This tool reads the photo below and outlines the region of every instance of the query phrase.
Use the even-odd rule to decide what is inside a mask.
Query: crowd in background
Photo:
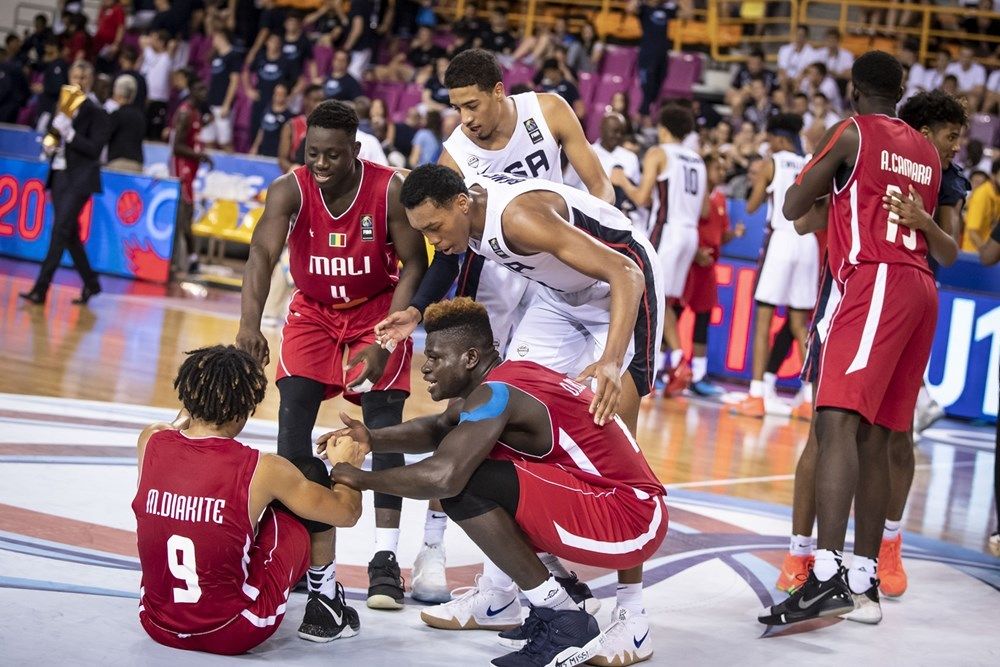
[[[529,90],[561,94],[584,121],[588,111],[578,88],[582,72],[599,72],[607,46],[587,19],[578,15],[540,22],[532,36],[523,36],[512,26],[507,5],[478,6],[470,1],[459,19],[436,12],[433,0],[321,0],[311,12],[280,7],[272,0],[102,0],[96,24],[89,25],[79,2],[64,2],[54,24],[38,14],[32,32],[7,35],[0,77],[0,121],[44,128],[52,115],[71,63],[84,58],[96,66],[95,96],[112,116],[114,152],[107,157],[119,168],[141,168],[141,139],[169,141],[178,110],[198,80],[206,85],[201,136],[206,146],[279,158],[284,168],[293,164],[305,130],[300,115],[308,97],[354,101],[363,131],[375,139],[366,155],[399,166],[414,167],[437,160],[444,139],[459,124],[443,81],[449,57],[472,46],[491,49],[505,67],[531,67],[534,79],[512,87],[509,94]],[[716,156],[726,164],[728,188],[738,197],[746,191],[747,176],[766,149],[763,130],[770,116],[787,111],[803,116],[802,147],[810,153],[826,130],[849,112],[846,87],[854,57],[842,44],[836,28],[817,34],[802,24],[777,54],[777,67],[769,66],[762,51],[751,51],[732,74],[731,84],[720,104],[690,100],[699,128],[686,142],[706,156]],[[941,89],[963,99],[970,112],[1000,114],[1000,69],[989,72],[973,58],[1000,55],[1000,46],[980,37],[1000,33],[1000,18],[969,17],[958,26],[967,33],[967,42],[934,44],[931,63],[918,63],[916,42],[899,41],[896,53],[907,69],[907,97],[921,90]],[[656,140],[656,109],[668,51],[666,22],[689,11],[691,2],[632,1],[627,7],[641,21],[637,73],[643,82],[641,103],[630,99],[628,90],[617,91],[601,113],[619,112],[624,122],[621,145],[639,155]],[[993,147],[970,140],[959,158],[974,186],[992,178]],[[419,99],[405,109],[389,109],[377,86],[400,84],[420,88]],[[906,13],[871,13],[873,30],[913,22]],[[968,3],[984,9],[994,8],[992,0]]]

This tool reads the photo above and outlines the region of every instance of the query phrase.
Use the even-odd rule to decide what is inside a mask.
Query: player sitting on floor
[[[332,437],[348,436],[376,451],[434,454],[421,462],[401,468],[368,473],[337,463],[330,476],[338,483],[418,499],[440,498],[445,510],[488,557],[513,579],[531,604],[530,614],[519,631],[527,640],[521,650],[493,660],[498,666],[578,664],[589,658],[597,665],[629,665],[652,655],[641,597],[642,564],[657,551],[667,531],[666,492],[618,416],[599,427],[588,410],[595,398],[591,390],[560,373],[530,361],[500,361],[485,307],[466,298],[429,306],[425,314],[427,360],[422,369],[433,400],[458,398],[443,413],[414,419],[397,426],[368,431],[361,422],[342,415],[347,427],[319,438],[321,451]],[[602,634],[594,617],[578,608],[535,553],[541,550],[577,563],[619,570],[618,602],[613,625]],[[478,627],[475,614],[445,619],[430,618],[425,610],[422,620],[435,627],[462,629]],[[516,610],[511,629],[520,621],[520,605],[515,587],[495,599],[493,609],[507,605]],[[328,449],[340,460],[337,446]]]
[[[144,630],[156,641],[170,647],[230,655],[241,654],[261,644],[275,632],[283,617],[290,590],[311,566],[326,567],[333,558],[330,540],[312,541],[309,535],[356,524],[361,512],[361,493],[341,485],[332,488],[324,464],[313,456],[291,462],[279,456],[261,453],[234,440],[265,395],[266,379],[262,369],[249,354],[234,347],[219,345],[190,352],[173,384],[185,409],[174,424],[156,423],[143,430],[138,442],[139,484],[132,506],[137,522],[137,543],[142,572],[139,617]],[[357,634],[358,614],[344,605],[344,589],[330,578],[328,589],[309,597],[299,637],[322,643]],[[323,619],[322,608],[341,608],[349,623],[337,636],[312,620]],[[329,458],[355,467],[363,462],[365,452],[345,442]]]

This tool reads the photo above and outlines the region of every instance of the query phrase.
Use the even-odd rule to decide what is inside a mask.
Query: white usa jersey
[[[578,292],[603,283],[570,267],[551,254],[540,252],[525,256],[515,252],[507,245],[502,229],[502,215],[512,200],[525,193],[540,190],[557,194],[562,197],[568,209],[570,222],[589,235],[627,255],[630,247],[643,246],[645,260],[636,261],[645,269],[656,263],[655,252],[644,238],[633,236],[631,222],[620,210],[598,198],[567,185],[553,183],[539,179],[529,179],[509,174],[485,174],[465,179],[467,187],[481,186],[487,193],[485,223],[482,241],[470,238],[470,247],[479,254],[530,280],[561,293]]]
[[[768,218],[770,227],[774,230],[785,229],[794,229],[794,221],[790,221],[785,218],[782,211],[786,193],[808,161],[805,156],[801,156],[789,151],[778,151],[771,156],[774,166],[774,175],[766,191],[769,195]]]
[[[703,201],[707,192],[707,174],[704,162],[699,154],[679,144],[661,144],[660,147],[666,155],[667,161],[666,167],[657,177],[652,200],[650,237],[659,239],[664,226],[681,227],[696,229],[701,215]],[[653,240],[655,246],[659,241]]]
[[[462,126],[457,127],[444,143],[444,148],[460,168],[465,178],[487,173],[510,173],[525,177],[546,179],[551,182],[562,183],[563,179],[560,158],[560,146],[550,130],[543,115],[536,92],[529,92],[510,96],[515,105],[517,117],[513,133],[505,146],[497,150],[487,150],[477,145],[465,133]]]

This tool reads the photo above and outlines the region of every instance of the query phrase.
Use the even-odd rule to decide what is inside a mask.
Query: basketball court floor
[[[419,619],[420,604],[409,600],[400,612],[373,612],[363,606],[374,533],[370,499],[360,524],[338,536],[338,575],[362,615],[361,635],[322,646],[302,641],[295,634],[306,596],[293,593],[285,620],[273,638],[246,657],[227,658],[169,650],[150,641],[137,622],[138,565],[131,505],[136,479],[134,444],[140,429],[154,421],[173,418],[178,407],[170,384],[185,350],[234,339],[238,321],[239,295],[189,285],[172,289],[104,278],[105,292],[84,309],[69,303],[80,291],[76,279],[61,272],[44,309],[20,303],[16,293],[29,289],[38,265],[0,259],[0,613],[0,662],[7,664],[219,664],[225,661],[384,665],[483,665],[505,651],[488,631],[450,632],[426,628]],[[983,550],[993,523],[994,429],[945,419],[930,429],[918,443],[916,478],[905,518],[904,557],[910,579],[909,591],[899,601],[883,601],[884,622],[874,627],[836,620],[817,621],[764,637],[755,617],[760,607],[780,598],[773,586],[788,539],[793,471],[808,431],[805,423],[782,418],[757,420],[729,415],[722,404],[693,398],[653,399],[643,403],[638,441],[669,492],[670,528],[665,544],[647,566],[645,599],[656,651],[650,665],[778,664],[811,660],[826,664],[863,660],[907,664],[1000,665],[996,635],[1000,613],[1000,562]],[[472,583],[482,557],[456,526],[450,525],[445,536],[450,582],[455,588]],[[266,451],[275,451],[277,392],[272,388],[241,440]],[[405,580],[420,544],[425,505],[406,500],[399,557]],[[607,625],[614,602],[614,576],[604,570],[572,566],[604,601],[598,620]],[[316,434],[339,425],[338,410],[360,415],[359,409],[337,399],[322,408]],[[436,410],[416,372],[407,418]],[[265,332],[276,347],[278,331]]]

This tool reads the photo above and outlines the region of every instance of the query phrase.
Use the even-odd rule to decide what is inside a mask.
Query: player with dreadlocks
[[[230,655],[244,653],[266,640],[280,625],[290,590],[310,566],[326,566],[332,559],[332,542],[309,535],[328,535],[331,526],[353,526],[361,515],[361,493],[341,485],[332,486],[323,462],[311,456],[291,461],[275,455],[264,454],[235,440],[264,396],[267,382],[262,368],[250,354],[231,346],[218,345],[189,352],[173,384],[184,407],[174,424],[156,423],[143,430],[138,442],[139,484],[132,506],[137,522],[137,542],[142,574],[139,613],[141,625],[155,641],[171,647]],[[359,466],[367,450],[347,443],[337,448],[336,461]],[[331,641],[321,632],[311,633],[310,610],[308,606],[299,636],[310,641]],[[323,602],[343,606],[344,591],[341,586]],[[350,632],[339,636],[356,634],[359,624],[356,612],[348,619]]]

